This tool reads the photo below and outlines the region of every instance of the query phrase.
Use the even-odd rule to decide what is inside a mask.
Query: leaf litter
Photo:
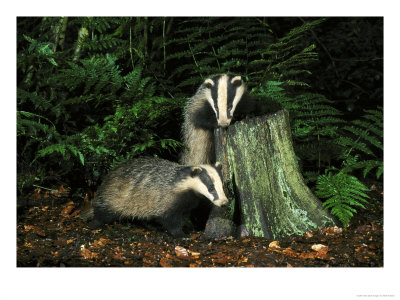
[[[383,267],[383,196],[381,191],[372,190],[370,195],[376,199],[375,205],[360,211],[352,220],[347,228],[335,227],[317,229],[299,236],[292,236],[279,240],[268,240],[264,238],[242,235],[238,238],[230,237],[212,240],[204,239],[201,232],[193,232],[183,239],[175,239],[158,228],[147,228],[140,224],[126,222],[106,225],[101,229],[93,230],[78,217],[81,212],[80,204],[70,199],[51,199],[50,205],[32,206],[17,214],[17,267],[51,267],[96,267],[100,266],[127,267]]]

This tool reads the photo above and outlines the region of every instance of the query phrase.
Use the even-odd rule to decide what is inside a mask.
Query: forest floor
[[[201,232],[193,233],[184,239],[175,239],[160,230],[150,229],[131,223],[116,223],[97,230],[92,230],[79,217],[81,206],[66,198],[49,196],[37,206],[26,207],[17,213],[17,267],[102,267],[106,266],[123,267],[383,267],[383,192],[373,189],[370,193],[373,205],[360,211],[352,220],[347,228],[334,227],[318,229],[300,236],[293,236],[277,241],[267,240],[259,237],[227,238],[212,240],[203,239]],[[37,191],[34,197],[39,197],[41,192]]]

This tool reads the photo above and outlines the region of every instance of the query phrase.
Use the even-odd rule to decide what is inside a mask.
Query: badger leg
[[[112,213],[111,213],[104,208],[102,207],[94,206],[94,211],[93,209],[94,215],[93,219],[89,224],[89,225],[92,229],[96,229],[102,226],[102,225],[111,223],[116,219],[114,214]]]
[[[173,237],[178,238],[184,237],[185,235],[182,229],[182,216],[180,215],[169,215],[158,219],[158,221],[163,227],[165,229],[170,233]]]

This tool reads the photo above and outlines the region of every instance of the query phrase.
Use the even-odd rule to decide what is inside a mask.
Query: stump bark
[[[235,216],[242,229],[251,235],[264,237],[268,239],[278,239],[295,234],[299,235],[319,227],[327,227],[336,225],[336,221],[322,206],[320,201],[305,184],[296,162],[291,136],[288,112],[281,110],[274,114],[249,119],[233,124],[226,130],[219,129],[215,131],[216,149],[216,159],[224,164],[223,179],[230,205],[224,208],[213,208],[205,228],[205,236],[215,238],[225,236],[234,231],[232,220]],[[218,227],[220,221],[223,232],[214,232],[213,230]],[[232,227],[227,229],[228,222]]]

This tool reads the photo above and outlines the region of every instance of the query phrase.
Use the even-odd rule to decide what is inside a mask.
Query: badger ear
[[[216,162],[214,165],[217,170],[221,170],[222,168],[222,164],[220,162]]]
[[[213,80],[210,79],[206,79],[204,82],[205,86],[210,89],[215,85],[213,81]]]
[[[197,176],[202,172],[202,168],[197,166],[193,166],[192,168],[191,166],[191,176],[193,177]]]
[[[241,76],[236,76],[231,79],[231,84],[235,86],[239,86],[243,83],[242,82]]]

